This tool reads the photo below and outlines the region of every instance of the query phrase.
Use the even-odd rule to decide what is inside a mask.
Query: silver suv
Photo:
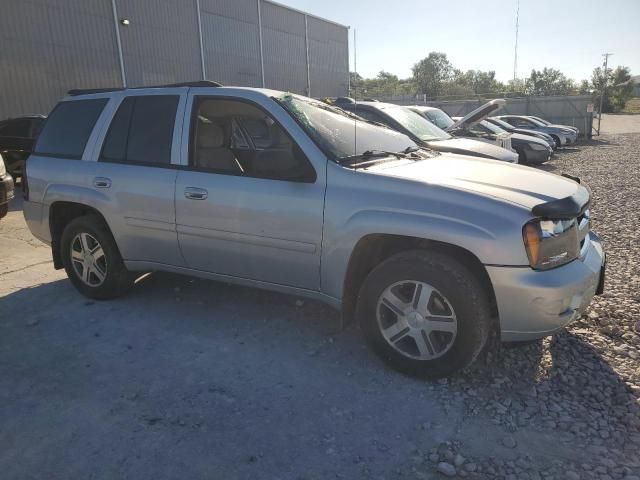
[[[418,147],[409,137],[310,98],[271,90],[224,87],[197,82],[156,88],[74,91],[57,105],[48,118],[26,167],[24,215],[33,235],[51,245],[55,268],[64,268],[75,287],[88,298],[109,299],[127,292],[138,272],[167,271],[259,287],[318,299],[341,309],[345,321],[356,317],[374,350],[401,371],[432,377],[445,376],[472,363],[494,330],[506,341],[526,341],[552,334],[579,316],[603,283],[604,254],[599,240],[589,229],[589,191],[572,179],[498,161],[441,153]]]

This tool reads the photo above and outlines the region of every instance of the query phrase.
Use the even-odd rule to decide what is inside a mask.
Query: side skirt
[[[342,309],[342,304],[341,300],[317,291],[245,278],[222,274],[218,274],[204,271],[154,262],[142,261],[124,261],[126,268],[131,271],[141,272],[162,271],[180,274],[233,284],[273,291],[290,295],[299,296],[320,301],[338,310]]]

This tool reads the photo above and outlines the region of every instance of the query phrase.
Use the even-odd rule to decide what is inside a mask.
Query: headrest
[[[219,148],[224,146],[224,132],[221,126],[213,123],[207,123],[201,122],[198,127],[198,133],[197,146],[201,148]]]

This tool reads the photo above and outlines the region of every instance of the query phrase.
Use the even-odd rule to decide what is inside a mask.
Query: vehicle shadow
[[[556,165],[551,162],[546,162],[546,163],[533,166],[534,168],[548,172],[553,172],[557,170],[558,168]]]
[[[560,154],[560,155],[568,153],[579,152],[580,150],[580,148],[572,147],[563,147],[555,151],[556,155]]]
[[[64,414],[76,408],[112,414],[90,418],[108,433],[101,441],[113,465],[132,448],[145,452],[145,431],[153,427],[164,448],[184,439],[186,448],[198,450],[200,441],[223,441],[235,446],[227,456],[249,455],[271,443],[295,438],[301,453],[295,468],[302,472],[309,466],[303,463],[320,444],[327,451],[335,443],[349,449],[351,457],[366,456],[372,447],[381,451],[406,449],[404,441],[433,443],[455,435],[455,421],[447,422],[447,428],[428,436],[415,423],[442,422],[442,408],[451,409],[452,398],[461,399],[463,412],[482,412],[483,419],[495,419],[510,432],[525,428],[567,437],[574,443],[575,461],[590,462],[584,456],[609,457],[615,463],[637,468],[640,408],[624,380],[582,334],[571,332],[516,348],[498,348],[491,357],[443,383],[413,379],[388,370],[366,346],[357,328],[350,327],[335,335],[340,313],[321,303],[272,292],[170,274],[141,275],[130,294],[113,301],[91,301],[77,293],[66,278],[11,292],[1,299],[0,326],[2,330],[0,391],[15,392],[0,414],[0,422],[13,432],[11,437],[25,455],[33,454],[32,465],[39,465],[38,450],[30,447],[34,435],[78,435],[82,438],[98,438]],[[382,475],[389,468],[383,455],[371,457],[369,467]],[[65,426],[55,434],[37,420],[54,417]],[[242,462],[246,478],[256,477],[255,462]],[[55,404],[61,394],[67,404],[56,412],[47,410],[50,399]],[[291,462],[290,451],[270,452],[278,462]],[[21,404],[30,404],[39,414],[26,419]],[[60,459],[71,460],[66,440],[61,442]],[[360,464],[349,461],[351,478],[358,478]],[[132,439],[121,444],[122,432],[129,432]],[[0,451],[10,447],[7,440],[0,439]],[[205,468],[202,454],[193,462]],[[202,425],[210,429],[204,438],[199,431]],[[91,455],[73,455],[76,462]],[[193,434],[184,438],[185,424]],[[386,407],[402,404],[402,411]],[[376,422],[371,421],[371,411],[376,411]]]
[[[619,144],[609,139],[597,138],[594,137],[590,139],[581,139],[577,145],[578,146],[618,146]]]

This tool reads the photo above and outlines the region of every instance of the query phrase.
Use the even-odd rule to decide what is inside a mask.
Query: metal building
[[[348,89],[348,27],[266,0],[3,0],[0,18],[0,119],[27,113],[47,113],[68,89],[150,85],[201,79],[214,80],[226,85],[266,87],[318,97],[347,95]]]

